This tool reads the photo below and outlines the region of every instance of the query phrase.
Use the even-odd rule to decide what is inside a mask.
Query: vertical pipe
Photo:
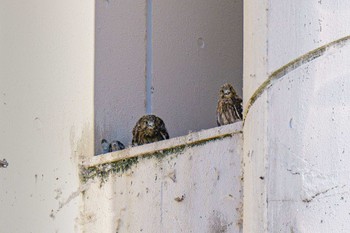
[[[147,32],[146,36],[147,40],[146,51],[146,113],[151,115],[152,111],[152,64],[153,66],[152,57],[152,7],[152,0],[147,0]]]

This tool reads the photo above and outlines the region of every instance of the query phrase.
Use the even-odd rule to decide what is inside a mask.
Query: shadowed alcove
[[[226,82],[232,83],[238,94],[242,97],[243,36],[243,0],[237,0],[198,0],[184,1],[157,0],[139,1],[117,0],[96,0],[95,49],[95,153],[100,155],[101,151],[100,143],[102,138],[109,140],[119,140],[127,146],[131,143],[133,126],[140,117],[148,112],[163,118],[171,138],[184,135],[191,131],[196,131],[217,126],[215,114],[219,87]]]

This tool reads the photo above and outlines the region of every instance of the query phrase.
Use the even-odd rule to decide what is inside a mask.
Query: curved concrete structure
[[[346,91],[350,88],[350,49],[348,17],[343,11],[349,7],[349,3],[345,1],[310,1],[306,2],[292,1],[283,2],[273,1],[264,1],[259,9],[252,1],[247,1],[245,8],[246,13],[245,36],[245,64],[244,77],[245,111],[244,134],[244,233],[257,232],[348,232],[350,227],[349,216],[349,192],[350,138],[348,133],[350,128],[350,92]],[[256,54],[251,47],[253,43],[256,48]]]

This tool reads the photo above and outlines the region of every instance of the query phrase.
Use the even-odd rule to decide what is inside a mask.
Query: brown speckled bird
[[[169,135],[162,119],[154,115],[143,115],[138,121],[133,129],[132,134],[133,134],[132,145],[134,146],[141,145],[158,141],[169,139]]]
[[[110,143],[105,139],[102,139],[101,143],[102,153],[107,153],[116,151],[125,149],[124,143],[123,145],[120,141],[115,140]]]
[[[121,150],[125,149],[125,148],[124,144],[119,141],[115,140],[111,142],[109,146],[109,151],[112,152]]]
[[[217,122],[218,126],[229,124],[233,123],[237,121],[242,120],[242,100],[236,93],[234,89],[230,84],[227,83],[222,86],[220,90],[220,94],[217,107]]]

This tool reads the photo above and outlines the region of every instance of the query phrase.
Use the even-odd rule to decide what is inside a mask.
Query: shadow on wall
[[[240,96],[242,96],[243,32],[243,0],[224,0],[219,3],[215,0],[175,1],[153,1],[151,7],[145,2],[123,1],[111,1],[107,4],[103,1],[96,1],[95,70],[95,154],[101,154],[100,144],[103,137],[109,140],[118,140],[127,146],[131,143],[132,130],[137,120],[146,113],[146,106],[147,92],[150,93],[151,112],[162,118],[166,124],[171,138],[186,134],[190,131],[196,131],[216,126],[216,118],[215,114],[219,87],[226,82],[232,83]],[[150,81],[151,85],[147,85],[146,80],[147,73],[151,74]],[[152,33],[147,37],[147,28],[152,28]],[[147,44],[152,46],[147,49]],[[145,39],[151,39],[151,43]]]

